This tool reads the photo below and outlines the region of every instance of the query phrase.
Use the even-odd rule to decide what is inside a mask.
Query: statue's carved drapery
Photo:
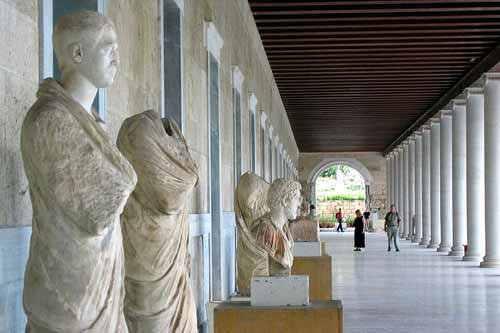
[[[138,177],[138,183],[128,201],[122,216],[122,225],[125,254],[126,274],[125,284],[126,294],[124,311],[130,331],[139,333],[156,332],[173,332],[192,333],[197,332],[196,308],[189,278],[190,270],[190,256],[188,250],[189,233],[188,214],[188,205],[191,193],[198,180],[198,170],[188,151],[187,145],[179,128],[174,122],[160,119],[159,114],[153,111],[147,111],[126,120],[120,130],[118,137],[118,147],[136,170]]]
[[[41,84],[37,95],[38,99],[26,116],[21,133],[21,149],[33,207],[33,225],[29,258],[25,274],[24,305],[28,319],[27,332],[127,332],[122,310],[124,293],[123,286],[124,273],[122,237],[119,216],[136,182],[135,172],[94,118],[67,94],[61,85],[52,79],[47,79]]]

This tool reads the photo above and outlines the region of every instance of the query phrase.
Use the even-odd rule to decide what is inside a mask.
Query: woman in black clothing
[[[363,216],[358,208],[355,213],[356,213],[356,217],[354,221],[354,247],[355,247],[354,251],[361,251],[361,248],[365,248],[365,236],[364,232],[365,224]]]

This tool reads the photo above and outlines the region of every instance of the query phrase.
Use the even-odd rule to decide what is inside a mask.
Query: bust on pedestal
[[[122,234],[119,217],[129,196],[136,183],[136,173],[101,127],[91,108],[98,89],[112,85],[118,64],[118,51],[117,38],[113,23],[100,13],[84,11],[74,13],[61,17],[54,29],[54,48],[62,75],[61,83],[51,79],[44,80],[39,87],[36,103],[32,106],[24,120],[21,133],[21,150],[33,208],[33,225],[29,256],[24,281],[24,308],[28,318],[26,332],[128,332],[123,315],[124,275]]]

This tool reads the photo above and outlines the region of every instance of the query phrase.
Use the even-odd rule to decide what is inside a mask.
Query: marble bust
[[[60,18],[53,31],[53,44],[62,75],[60,82],[48,78],[42,82],[37,93],[37,100],[24,119],[21,132],[21,150],[33,208],[32,233],[24,283],[24,308],[27,315],[27,332],[127,332],[123,310],[124,288],[124,259],[120,215],[137,180],[134,170],[101,127],[91,107],[98,89],[112,85],[118,66],[118,46],[114,25],[108,18],[95,12],[84,11],[69,14]]]
[[[259,176],[250,172],[248,172],[241,176],[236,190],[235,201],[235,210],[237,230],[238,235],[237,240],[237,251],[236,255],[237,263],[237,285],[240,296],[250,296],[250,283],[253,276],[269,276],[268,253],[258,243],[251,231],[252,224],[259,218],[269,212],[269,208],[267,204],[267,194],[271,185]]]
[[[293,256],[292,252],[293,244],[293,238],[288,226],[288,220],[296,219],[297,215],[297,211],[301,202],[301,184],[293,180],[277,179],[270,186],[267,196],[267,203],[270,211],[253,223],[251,227],[251,231],[257,242],[268,254],[269,276],[290,276],[293,263]]]
[[[117,146],[133,166],[138,176],[138,182],[126,205],[121,218],[126,271],[124,311],[129,331],[140,333],[155,333],[172,332],[197,333],[196,307],[191,287],[190,271],[188,207],[190,196],[198,180],[198,169],[190,154],[182,133],[175,122],[165,119],[160,119],[159,113],[150,110],[128,118],[123,124],[118,135]]]

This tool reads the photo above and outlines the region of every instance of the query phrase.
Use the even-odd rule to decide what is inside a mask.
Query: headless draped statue
[[[77,12],[61,17],[54,29],[53,42],[62,75],[61,83],[49,78],[42,82],[37,93],[37,99],[24,120],[21,133],[21,150],[33,208],[32,234],[24,284],[24,308],[27,315],[27,332],[128,332],[123,314],[124,284],[124,261],[120,215],[128,198],[136,183],[136,173],[103,130],[91,107],[98,89],[112,84],[118,65],[117,37],[112,22],[104,16],[95,12]]]
[[[189,278],[190,271],[188,208],[191,193],[198,180],[198,170],[188,150],[187,145],[179,128],[173,121],[161,120],[159,114],[153,111],[147,111],[127,119],[123,124],[120,130],[117,143],[120,150],[136,170],[138,177],[137,185],[127,203],[121,218],[124,244],[126,273],[125,284],[126,293],[124,310],[129,331],[135,333],[197,333],[196,307]]]
[[[293,261],[292,247],[293,241],[288,225],[288,219],[295,219],[300,201],[300,184],[294,181],[281,179],[275,180],[271,186],[260,177],[252,173],[246,173],[240,179],[236,193],[236,215],[238,231],[237,263],[238,271],[238,288],[241,296],[249,296],[251,279],[254,276],[266,276],[289,275]]]

